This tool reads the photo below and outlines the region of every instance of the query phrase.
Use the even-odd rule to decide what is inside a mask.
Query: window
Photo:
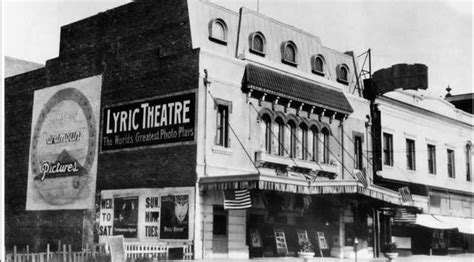
[[[348,84],[349,70],[348,66],[344,64],[340,65],[339,65],[337,69],[337,78],[338,82],[346,84]]]
[[[362,142],[362,137],[358,135],[354,137],[354,151],[355,161],[354,165],[355,169],[362,170],[363,168],[363,161]]]
[[[437,208],[441,207],[441,198],[439,196],[431,195],[430,196],[429,200],[430,202],[430,206],[433,207],[439,207]]]
[[[414,170],[416,169],[415,156],[415,141],[410,139],[406,139],[406,150],[407,168],[409,170]]]
[[[262,118],[265,126],[265,150],[269,155],[271,152],[271,151],[272,143],[271,145],[272,140],[272,136],[271,125],[272,125],[270,117],[268,115],[264,115]]]
[[[220,205],[214,205],[213,208],[213,235],[227,236],[227,211]]]
[[[281,118],[277,118],[276,122],[278,126],[278,135],[277,133],[278,141],[278,150],[277,154],[281,156],[283,156],[285,151],[284,146],[284,127],[285,125],[282,119]]]
[[[320,75],[324,76],[324,58],[320,55],[316,55],[318,56],[313,56],[312,60],[312,72],[317,74]]]
[[[297,51],[296,46],[293,42],[289,41],[288,42],[284,42],[282,46],[282,62],[292,65],[296,66],[297,64],[296,58],[297,54]]]
[[[392,135],[387,133],[383,133],[383,157],[384,165],[393,166],[393,137]]]
[[[466,146],[466,181],[471,181],[471,146],[472,145],[468,144]]]
[[[329,132],[327,129],[323,129],[322,131],[323,137],[323,163],[329,164]]]
[[[301,150],[301,159],[306,160],[308,159],[308,129],[307,127],[303,122],[300,126],[302,138],[301,136],[301,145],[302,143]]]
[[[428,160],[428,172],[431,174],[436,174],[436,147],[433,145],[428,144],[427,146]]]
[[[448,149],[447,150],[447,160],[448,176],[451,178],[455,178],[455,159],[454,150]]]
[[[216,141],[216,145],[222,146],[225,147],[229,147],[229,133],[228,135],[229,127],[229,108],[227,105],[219,104],[217,106],[217,124]]]
[[[312,146],[312,160],[318,162],[319,160],[319,156],[318,152],[319,148],[318,146],[319,142],[319,134],[317,128],[313,127],[311,128],[313,141]]]
[[[254,53],[261,55],[265,55],[265,45],[266,43],[265,38],[262,33],[258,32],[257,32],[250,34],[250,50],[253,54]]]
[[[291,121],[288,123],[290,128],[290,157],[293,158],[296,156],[296,136],[296,126],[294,122],[292,121]]]
[[[222,44],[226,44],[227,42],[227,28],[226,24],[223,19],[218,18],[218,19],[211,20],[210,24],[209,25],[209,39],[215,42]]]

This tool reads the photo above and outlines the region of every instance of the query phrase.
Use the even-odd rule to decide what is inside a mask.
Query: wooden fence
[[[97,244],[91,247],[87,247],[81,251],[72,251],[71,245],[63,245],[55,252],[50,250],[50,245],[48,244],[45,252],[39,252],[37,253],[29,252],[29,247],[27,246],[23,253],[18,252],[16,245],[14,248],[13,253],[7,253],[5,258],[7,262],[111,262],[110,246],[103,244]],[[166,260],[169,258],[169,248],[167,243],[151,243],[129,242],[125,242],[125,252],[128,262]],[[193,259],[193,247],[192,242],[185,242],[183,245],[183,259],[189,260]]]

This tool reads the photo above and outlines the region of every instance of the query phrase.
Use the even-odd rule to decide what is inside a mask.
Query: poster
[[[258,230],[259,229],[251,229],[250,232],[251,243],[251,247],[256,248],[261,248],[262,246],[262,242],[260,234]]]
[[[188,239],[189,229],[189,195],[167,195],[161,197],[161,210],[160,233],[160,239]]]
[[[97,167],[97,149],[99,129],[100,104],[102,76],[95,76],[34,91],[29,161],[28,170],[28,178],[26,210],[54,210],[77,209],[94,209],[94,203]]]
[[[126,197],[120,198],[118,197],[114,199],[114,214],[113,231],[113,235],[122,235],[126,238],[137,238],[138,218],[138,197]]]
[[[195,111],[196,113],[195,93],[176,94],[171,96],[152,98],[134,102],[106,107],[104,110],[102,121],[102,151],[108,151],[129,148],[158,145],[181,142],[193,142],[195,137]]]

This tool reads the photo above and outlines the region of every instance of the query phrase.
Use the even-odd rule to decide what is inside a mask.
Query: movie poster
[[[161,201],[161,212],[160,235],[160,239],[188,239],[189,229],[189,195],[168,195],[166,196],[162,196]]]
[[[113,235],[122,235],[126,238],[137,238],[138,220],[138,197],[128,197],[118,198],[118,197],[114,199],[114,214],[113,231]]]
[[[94,202],[96,181],[100,109],[100,104],[102,76],[96,76],[41,89],[34,92],[31,132],[26,210],[56,210],[79,209],[94,209]]]

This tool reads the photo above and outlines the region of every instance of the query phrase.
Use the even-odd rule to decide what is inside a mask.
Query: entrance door
[[[212,245],[213,257],[226,257],[228,253],[228,212],[222,207],[224,206],[216,205],[213,208],[213,236]]]

